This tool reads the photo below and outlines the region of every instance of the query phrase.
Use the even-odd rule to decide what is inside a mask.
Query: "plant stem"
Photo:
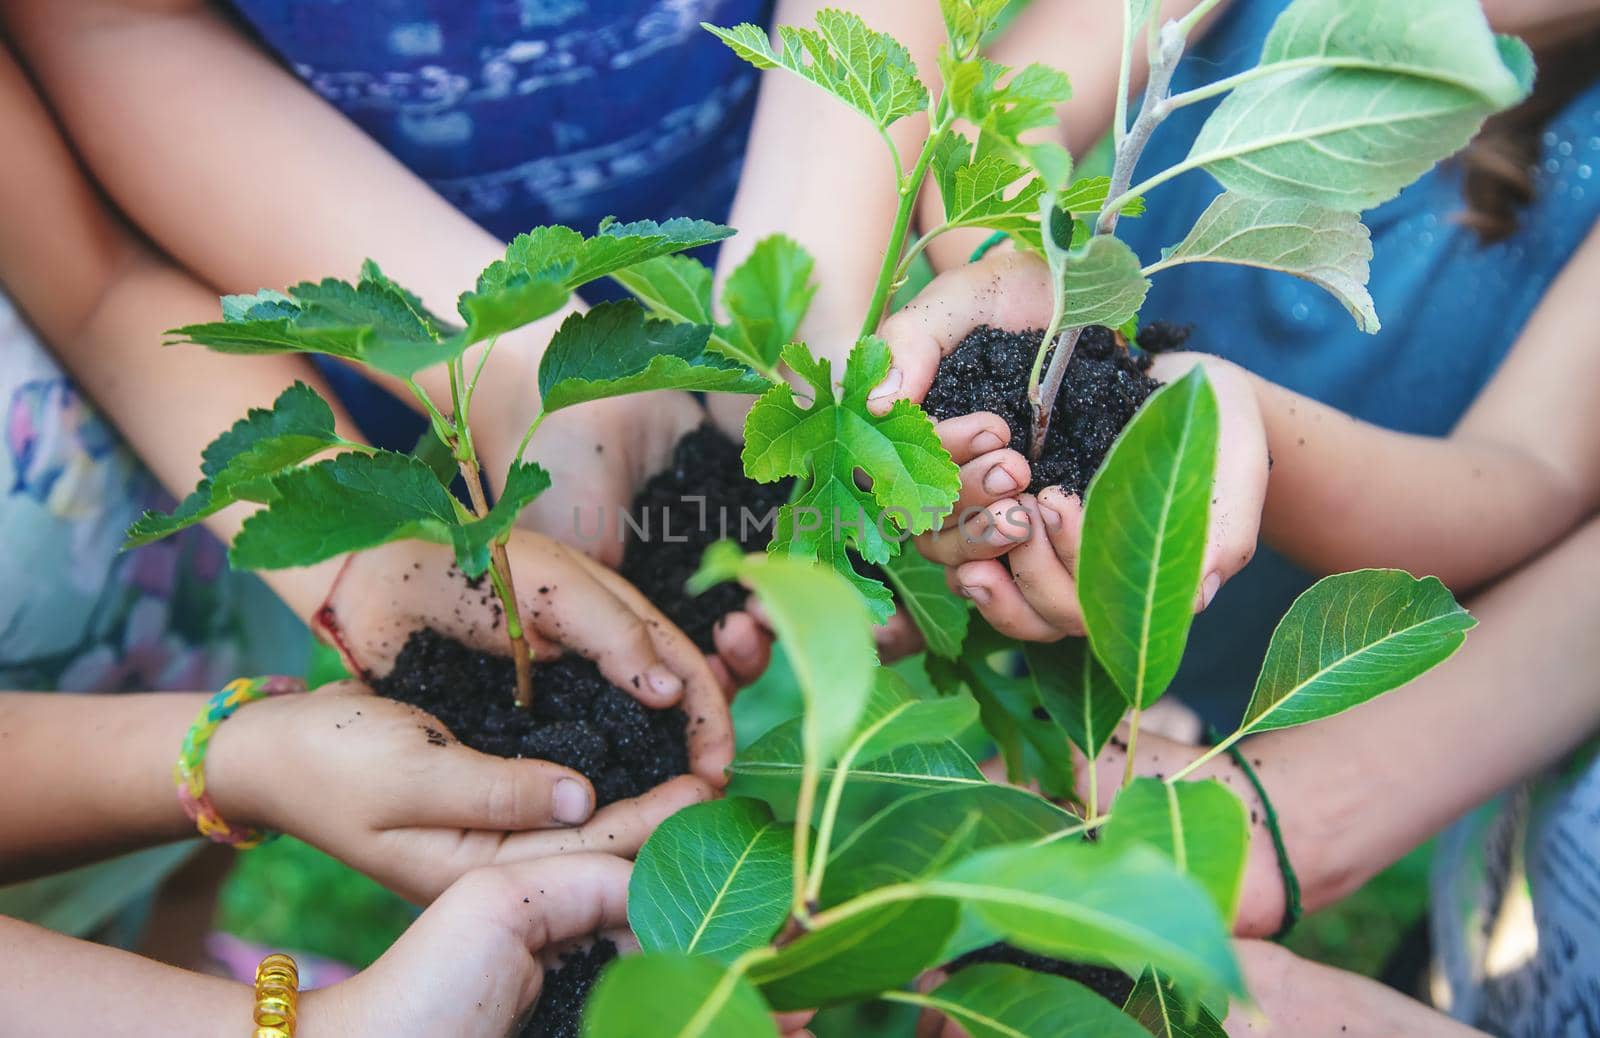
[[[1211,760],[1229,749],[1245,734],[1241,728],[1220,741],[1191,762],[1169,777],[1166,781],[1170,783],[1182,780]]]
[[[808,844],[812,817],[815,807],[817,784],[820,777],[814,768],[808,765],[803,769],[797,802],[794,828],[793,869],[793,899],[791,914],[804,928],[811,929],[814,925],[808,898]]]
[[[1088,759],[1089,779],[1088,777],[1089,793],[1088,812],[1092,817],[1099,812],[1098,797],[1098,756]]]
[[[532,655],[522,622],[514,580],[505,543],[497,539],[491,545],[491,584],[502,606],[516,674],[515,704],[527,710],[532,704]],[[460,460],[460,470],[467,487],[475,514],[481,519],[489,513],[489,507],[482,487],[481,474],[476,456],[469,456]]]
[[[1097,217],[1094,230],[1095,235],[1114,235],[1136,166],[1155,130],[1170,114],[1169,98],[1172,79],[1184,50],[1186,32],[1181,23],[1169,22],[1161,29],[1153,55],[1144,97],[1138,115],[1117,148],[1106,201]],[[1029,454],[1036,460],[1040,457],[1048,431],[1053,407],[1063,385],[1070,361],[1083,328],[1069,328],[1060,337],[1042,382],[1030,381],[1030,402],[1032,406],[1034,435]],[[1124,48],[1122,81],[1126,83],[1131,57],[1131,46]],[[1036,371],[1046,346],[1041,343],[1041,353],[1035,365]],[[1125,103],[1124,92],[1119,95],[1119,102]],[[1063,286],[1057,286],[1057,296],[1061,295]]]
[[[1134,765],[1137,740],[1142,714],[1142,706],[1135,705],[1129,717],[1130,730],[1127,746],[1124,773],[1122,787],[1126,787],[1132,782],[1134,774]]]
[[[941,100],[935,126],[925,142],[918,160],[909,176],[899,175],[900,163],[898,152],[885,133],[885,139],[894,155],[897,171],[899,202],[895,220],[860,334],[862,338],[875,333],[883,317],[900,262],[917,198],[937,148],[951,120]]]
[[[517,449],[512,459],[513,463],[521,461],[529,448],[533,437],[547,415],[546,411],[542,408],[535,417],[519,442]]]

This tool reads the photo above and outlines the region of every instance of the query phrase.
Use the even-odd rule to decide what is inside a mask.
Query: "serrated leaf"
[[[1372,0],[1351,4],[1328,0],[1298,0],[1280,15],[1262,52],[1265,75],[1240,84],[1208,118],[1181,168],[1206,167],[1227,189],[1255,197],[1294,197],[1333,209],[1357,212],[1383,203],[1470,139],[1488,116],[1515,104],[1531,89],[1532,64],[1521,44],[1492,36],[1479,5],[1471,0],[1427,0],[1418,4],[1388,5]]]
[[[1096,759],[1127,711],[1129,702],[1093,653],[1086,639],[1069,638],[1053,643],[1031,643],[1024,646],[1024,653],[1037,700],[1070,740],[1091,760]]]
[[[678,323],[709,325],[713,323],[711,307],[713,276],[708,266],[691,257],[675,255],[659,257],[612,272],[611,277],[636,297],[653,316]]]
[[[1231,925],[1236,915],[1250,840],[1248,819],[1244,806],[1234,794],[1215,780],[1169,783],[1142,776],[1123,788],[1112,805],[1111,819],[1102,829],[1101,838],[1106,847],[1114,849],[1138,844],[1151,847],[1173,862],[1179,872],[1191,877],[1207,891],[1225,921]]]
[[[321,452],[347,442],[336,433],[333,412],[314,390],[299,381],[282,392],[269,409],[254,408],[204,449],[202,461],[202,480],[170,516],[150,510],[130,527],[124,547],[131,548],[157,540],[189,526],[240,500],[264,503],[273,496],[269,479]]]
[[[1091,218],[1097,217],[1107,200],[1111,179],[1105,175],[1078,179],[1060,192],[1057,201],[1058,207],[1078,217]],[[1123,205],[1121,212],[1122,217],[1139,217],[1145,213],[1145,204],[1142,197],[1135,196]]]
[[[1373,251],[1369,232],[1357,214],[1324,208],[1295,198],[1256,199],[1226,191],[1209,205],[1181,244],[1164,251],[1162,260],[1147,270],[1147,274],[1185,263],[1206,262],[1239,264],[1280,271],[1308,280],[1334,295],[1351,314],[1362,331],[1373,334],[1381,328],[1367,285]]]
[[[778,27],[782,50],[775,50],[764,28],[746,23],[726,29],[702,24],[743,59],[762,69],[783,68],[812,82],[867,117],[880,128],[886,128],[900,118],[928,107],[928,92],[917,77],[916,66],[908,51],[889,35],[871,30],[856,14],[830,9],[818,11],[815,28]]]
[[[918,551],[903,551],[882,567],[902,607],[918,627],[929,652],[946,659],[954,659],[959,655],[969,627],[971,611],[968,601],[951,592],[945,580],[943,568],[925,559]]]
[[[710,328],[703,325],[676,324],[647,318],[642,307],[630,300],[601,303],[586,312],[571,314],[552,338],[541,360],[538,376],[542,405],[546,413],[595,399],[663,389],[709,392],[755,393],[770,387],[771,382],[748,368],[706,351]]]
[[[946,84],[946,96],[956,113],[979,128],[978,157],[1000,152],[1035,167],[1049,185],[1064,185],[1070,173],[1070,158],[1059,145],[1045,153],[1022,143],[1021,137],[1030,130],[1053,126],[1057,120],[1057,107],[1071,97],[1070,82],[1064,73],[1040,64],[1030,64],[1009,77],[1010,69],[981,57],[961,61],[948,52],[940,55],[940,65]]]
[[[777,957],[754,965],[748,974],[775,1010],[782,1011],[810,1009],[880,994],[907,983],[937,962],[959,920],[959,906],[947,900],[929,899],[888,904],[803,935],[781,949]]]
[[[776,385],[759,399],[746,419],[743,458],[746,475],[763,483],[796,476],[798,483],[796,497],[780,509],[769,553],[819,561],[852,580],[880,624],[892,612],[892,597],[882,583],[857,574],[849,554],[852,550],[868,562],[882,564],[902,549],[895,529],[914,534],[932,529],[951,508],[959,488],[959,474],[926,415],[915,404],[901,400],[882,417],[867,410],[866,396],[886,375],[891,360],[886,344],[874,335],[859,341],[847,363],[842,393],[835,395],[829,360],[814,358],[802,343],[786,346],[782,359],[810,385],[815,400],[803,408],[787,384]],[[865,490],[857,484],[857,469],[864,473],[870,485]]]
[[[1373,569],[1329,576],[1319,581],[1298,597],[1275,631],[1240,730],[1255,733],[1307,723],[1337,714],[1411,681],[1455,653],[1476,621],[1435,577],[1416,578],[1401,570]]]
[[[422,369],[454,358],[466,347],[457,337],[441,342],[440,335],[454,330],[422,308],[416,297],[391,281],[369,259],[355,285],[333,278],[297,284],[284,293],[264,291],[252,296],[230,296],[223,299],[224,321],[183,326],[169,331],[168,345],[184,343],[200,344],[219,352],[239,354],[312,353],[327,355],[363,364],[399,378],[409,378]]]
[[[1037,840],[1072,826],[1076,818],[1033,793],[1004,785],[986,784],[949,789],[934,789],[901,797],[856,828],[830,856],[820,899],[824,907],[836,905],[879,887],[923,878],[980,849]]]
[[[1150,285],[1142,272],[1138,258],[1124,242],[1110,235],[1093,235],[1082,247],[1071,250],[1064,258],[1063,272],[1058,283],[1064,296],[1062,326],[1067,328],[1100,325],[1116,327],[1137,316]]]
[[[797,241],[782,235],[763,237],[750,254],[728,277],[721,300],[732,321],[720,337],[733,348],[729,354],[737,359],[749,358],[759,370],[774,370],[784,347],[794,341],[817,287],[811,279],[815,261]]]
[[[943,202],[945,224],[950,227],[982,227],[1015,235],[1037,235],[1038,199],[1044,185],[1030,170],[1000,154],[990,154],[970,162],[971,145],[957,134],[949,134],[938,153],[938,161],[954,164],[934,167]]]
[[[617,958],[603,972],[584,1009],[582,1032],[585,1038],[628,1038],[646,1034],[657,1038],[723,1038],[734,1035],[751,1038],[779,1038],[767,1005],[747,980],[711,959],[671,952]]]
[[[746,950],[766,944],[786,921],[792,897],[791,834],[788,826],[779,825],[763,803],[736,798],[691,805],[663,821],[640,850],[630,881],[628,900],[629,923],[645,952],[672,951],[701,955],[727,964]]]
[[[1200,585],[1217,445],[1219,419],[1216,398],[1201,368],[1197,366],[1181,379],[1154,393],[1122,432],[1087,490],[1079,564],[1079,593],[1092,650],[1130,703],[1148,708],[1168,688],[1182,658]]]
[[[471,578],[487,570],[489,543],[510,528],[521,509],[549,484],[548,475],[536,465],[518,464],[511,469],[502,498],[483,520],[471,520],[424,462],[408,455],[380,451],[370,455],[349,453],[315,464],[290,470],[273,480],[273,497],[268,507],[246,519],[230,551],[230,561],[241,569],[275,569],[309,565],[339,555],[403,539],[418,539],[452,546],[463,571]]]
[[[1075,981],[1010,965],[987,963],[962,968],[930,994],[914,999],[915,1003],[935,1009],[962,1028],[972,1038],[1144,1038],[1142,1027],[1090,989]]]
[[[705,221],[677,218],[660,223],[646,220],[623,224],[606,219],[592,238],[560,225],[545,226],[517,236],[508,246],[504,257],[491,264],[479,276],[475,289],[462,295],[457,306],[469,326],[462,336],[468,344],[502,334],[557,311],[577,288],[607,275],[615,275],[628,267],[724,239],[734,233],[732,229]]]
[[[940,0],[940,7],[951,48],[956,54],[964,54],[977,47],[992,29],[1007,7],[1010,0]]]
[[[848,592],[846,583],[827,569],[793,559],[757,554],[745,555],[729,542],[720,542],[707,551],[700,570],[689,583],[695,592],[728,580],[738,580],[758,595],[775,634],[781,639],[806,705],[803,721],[804,762],[817,770],[834,760],[854,734],[875,684],[876,656],[864,605]]]
[[[1205,893],[1155,852],[1140,846],[1118,852],[1096,846],[1060,841],[1043,845],[1002,847],[976,853],[928,880],[913,884],[922,895],[954,899],[998,931],[1008,942],[1038,954],[1105,965],[1140,960],[1154,965],[1197,990],[1223,989],[1242,994],[1242,981],[1226,926]]]
[[[1203,1005],[1188,1005],[1171,981],[1159,977],[1154,970],[1147,967],[1140,976],[1123,1009],[1124,1014],[1138,1022],[1145,1032],[1158,1038],[1229,1038],[1222,1025]]]

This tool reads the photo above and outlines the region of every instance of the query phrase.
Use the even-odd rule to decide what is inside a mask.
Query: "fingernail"
[[[962,596],[972,601],[981,607],[988,605],[990,598],[990,592],[982,586],[974,586],[962,585],[961,590]]]
[[[663,667],[657,666],[649,669],[646,673],[646,679],[652,690],[663,698],[675,696],[682,690],[683,684],[681,679],[677,675]]]
[[[1059,530],[1062,526],[1064,520],[1060,513],[1053,507],[1040,500],[1038,504],[1039,510],[1048,528],[1052,530]]]
[[[565,824],[578,824],[587,820],[591,815],[590,797],[587,788],[576,780],[563,778],[556,782],[552,796],[552,807],[555,820]]]
[[[872,401],[877,401],[897,393],[903,385],[903,374],[898,367],[891,367],[883,381],[869,394],[868,399]]]
[[[1202,609],[1208,608],[1221,585],[1221,577],[1219,573],[1213,572],[1205,578],[1202,588]]]
[[[986,430],[977,434],[971,442],[971,447],[975,454],[982,454],[997,450],[1004,446],[1002,438],[992,431]]]
[[[1004,494],[1016,489],[1018,484],[1015,478],[1002,466],[997,465],[989,470],[983,481],[983,487],[989,494]]]

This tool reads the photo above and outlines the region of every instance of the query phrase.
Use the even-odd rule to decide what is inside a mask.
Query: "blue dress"
[[[771,0],[232,0],[242,18],[294,73],[465,214],[506,241],[538,224],[561,223],[590,233],[606,215],[625,220],[687,216],[723,221],[732,203],[756,95],[757,73],[699,25],[767,21]],[[341,366],[325,369],[365,432],[384,445],[409,450],[424,426],[414,413]],[[593,299],[617,292],[607,282],[585,292]]]
[[[1414,434],[1446,435],[1488,382],[1550,285],[1589,233],[1600,209],[1600,84],[1576,99],[1544,133],[1535,202],[1522,213],[1521,230],[1504,242],[1484,247],[1474,232],[1452,219],[1464,208],[1459,168],[1446,162],[1390,202],[1364,215],[1374,237],[1370,287],[1384,328],[1372,336],[1359,332],[1343,307],[1317,287],[1287,275],[1250,268],[1208,264],[1189,265],[1157,274],[1142,316],[1194,325],[1193,348],[1222,355],[1270,380],[1378,425]],[[1224,731],[1238,723],[1274,625],[1312,577],[1264,547],[1197,620],[1174,690]],[[1181,63],[1173,89],[1179,92],[1246,69],[1257,61],[1265,35],[1288,0],[1238,0]],[[1121,233],[1147,264],[1180,240],[1221,188],[1204,172],[1191,172],[1150,192],[1148,215],[1119,225]],[[1179,110],[1157,131],[1140,165],[1145,177],[1184,159],[1214,101]]]

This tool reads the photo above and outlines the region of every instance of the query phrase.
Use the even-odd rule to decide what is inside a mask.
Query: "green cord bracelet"
[[[1005,231],[996,231],[977,247],[969,257],[969,263],[979,261],[993,249],[1007,240],[1008,236]]]
[[[1303,914],[1300,885],[1284,842],[1277,814],[1260,779],[1248,762],[1239,746],[1235,744],[1228,748],[1227,754],[1238,766],[1252,786],[1263,805],[1264,821],[1272,839],[1285,893],[1285,908],[1281,923],[1270,939],[1280,942],[1292,929]],[[1214,743],[1219,740],[1219,733],[1208,726],[1207,738]]]

